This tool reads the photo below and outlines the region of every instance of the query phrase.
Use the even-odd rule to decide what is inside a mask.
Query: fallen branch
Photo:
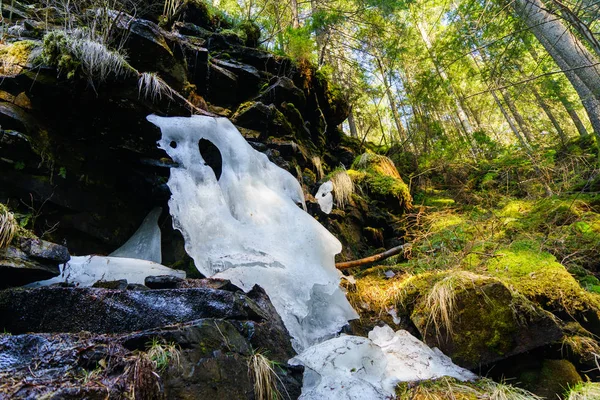
[[[341,270],[350,268],[372,264],[379,261],[401,253],[407,244],[402,244],[404,245],[397,246],[378,254],[364,258],[356,260],[344,262],[337,263],[335,264],[336,268]]]

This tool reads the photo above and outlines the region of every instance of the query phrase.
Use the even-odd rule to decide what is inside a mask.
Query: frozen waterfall
[[[165,118],[152,115],[147,118],[161,129],[162,137],[158,144],[179,166],[172,168],[168,185],[172,194],[169,205],[175,228],[183,233],[187,251],[203,275],[227,279],[247,291],[257,284],[264,288],[291,335],[294,347],[300,354],[289,362],[306,366],[302,399],[387,399],[392,397],[395,384],[402,380],[430,379],[447,375],[463,380],[475,378],[473,374],[455,365],[437,349],[431,349],[405,331],[393,332],[392,328],[375,328],[367,338],[347,335],[335,337],[348,320],[359,318],[339,287],[340,275],[335,266],[334,256],[341,251],[341,243],[299,206],[304,206],[304,197],[300,185],[292,175],[269,161],[267,156],[253,149],[229,120],[201,116]],[[201,138],[212,142],[221,154],[222,166],[219,178],[205,160],[199,146]],[[319,190],[321,207],[331,212],[332,189],[330,182]]]
[[[304,196],[300,185],[292,175],[269,161],[267,156],[253,149],[229,120],[198,116],[170,118],[150,116],[148,120],[161,128],[162,138],[158,143],[179,166],[172,169],[168,184],[172,194],[169,204],[175,227],[181,231],[186,243],[186,250],[193,259],[197,268],[205,275],[228,279],[245,290],[250,290],[256,283],[265,289],[293,338],[295,350],[299,351],[333,336],[350,320],[358,317],[339,288],[340,276],[334,265],[334,256],[341,251],[341,243],[298,205],[304,205]],[[212,168],[206,164],[199,148],[200,139],[207,139],[216,146],[222,156],[222,172],[218,181]]]

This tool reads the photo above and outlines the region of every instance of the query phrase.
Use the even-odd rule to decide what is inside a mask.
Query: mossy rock
[[[519,379],[525,388],[538,395],[548,399],[561,398],[569,389],[581,383],[582,379],[573,364],[567,360],[561,359],[556,360],[552,359],[547,359],[542,361],[540,369],[532,369],[522,372]]]
[[[566,269],[563,265],[557,262],[555,257],[549,253],[539,250],[539,244],[529,241],[518,241],[505,248],[496,251],[490,258],[476,262],[478,271],[499,278],[535,303],[550,311],[560,318],[567,321],[574,319],[594,334],[600,334],[600,298],[597,294],[586,291]],[[472,262],[480,258],[473,254],[470,258]]]
[[[500,280],[463,271],[440,272],[416,277],[411,283],[412,297],[416,297],[410,317],[428,345],[438,347],[456,363],[467,368],[482,366],[552,343],[562,337],[562,332],[553,316],[511,290]],[[405,294],[410,297],[411,291],[408,287]]]
[[[248,20],[241,23],[238,27],[240,31],[244,32],[245,40],[245,45],[249,47],[256,47],[258,46],[261,34],[260,27],[253,21]]]
[[[402,179],[395,166],[392,160],[387,157],[367,152],[357,157],[352,165],[352,170],[347,171],[355,184],[367,190],[373,197],[382,201],[394,211],[400,212],[412,209],[412,197],[409,189]]]

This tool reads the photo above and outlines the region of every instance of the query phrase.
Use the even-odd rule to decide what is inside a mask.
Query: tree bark
[[[500,92],[504,101],[509,109],[525,138],[529,144],[533,144],[534,140],[531,132],[525,121],[520,113],[516,107],[509,93],[504,89],[499,89]]]
[[[567,137],[564,131],[557,120],[552,111],[539,92],[535,86],[531,85],[530,88],[536,100],[548,118],[551,122],[557,133],[563,145],[567,142]]]
[[[560,15],[569,23],[590,46],[597,56],[600,56],[600,42],[596,38],[594,34],[586,23],[579,18],[567,5],[558,0],[552,0],[558,7],[560,11]]]
[[[557,63],[562,70],[572,69],[573,74],[575,74],[593,95],[596,100],[600,100],[600,71],[597,65],[598,61],[591,52],[587,50],[557,17],[551,14],[541,0],[515,0],[513,6],[516,12],[525,22],[529,27],[531,31]],[[557,58],[562,58],[562,65],[558,63]]]
[[[292,15],[292,26],[294,29],[299,28],[300,25],[299,20],[298,5],[297,0],[290,0],[290,3]]]
[[[351,106],[349,110],[348,119],[349,128],[350,128],[351,137],[356,138],[358,138],[358,133],[355,120],[354,117],[353,107]]]

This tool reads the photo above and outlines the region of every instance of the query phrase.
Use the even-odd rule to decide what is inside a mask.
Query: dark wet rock
[[[0,293],[0,328],[12,333],[35,332],[70,332],[87,331],[99,333],[115,333],[146,329],[204,318],[225,318],[243,320],[261,321],[272,317],[265,314],[252,299],[240,292],[202,288],[140,291],[120,291],[90,288],[68,288],[47,287],[34,289],[6,289]]]
[[[217,65],[210,63],[209,66],[209,80],[207,97],[209,101],[222,105],[231,105],[237,103],[237,97],[238,79],[236,75],[228,70]]]
[[[212,63],[234,74],[237,78],[237,82],[243,82],[242,86],[238,84],[237,101],[244,101],[257,94],[262,84],[267,79],[256,68],[236,61],[227,61],[216,59],[211,60]]]
[[[196,86],[196,89],[199,94],[205,96],[208,89],[209,75],[209,66],[208,62],[209,58],[209,53],[207,49],[203,47],[204,43],[194,43],[190,41],[185,41],[183,44],[183,52],[184,50],[187,65],[188,77],[189,81]]]
[[[59,265],[66,262],[71,258],[66,247],[38,239],[26,238],[18,238],[11,245],[4,249],[0,249],[0,288],[14,287],[23,285],[41,280],[49,279],[59,274]]]
[[[270,136],[279,137],[293,137],[293,130],[281,112],[273,105],[266,105],[261,102],[249,102],[242,105],[232,117],[234,123],[248,129],[256,130],[261,132],[262,136],[261,138],[265,139]]]
[[[62,264],[70,260],[70,255],[68,249],[64,246],[35,238],[25,238],[23,237],[18,239],[18,247],[29,256],[36,259]]]
[[[107,395],[112,399],[127,399],[135,391],[137,399],[255,399],[252,375],[248,368],[248,362],[254,351],[251,345],[230,321],[219,319],[201,319],[191,323],[122,335],[64,334],[42,334],[0,335],[0,378],[3,384],[0,388],[0,398],[23,399],[40,398],[50,394],[52,399],[67,398],[104,399]],[[262,352],[279,365],[276,369],[278,390],[283,393],[287,392],[293,400],[299,396],[302,383],[302,370],[287,366],[287,361],[294,353],[282,354],[284,359],[270,354],[273,348],[261,348]],[[160,343],[175,347],[177,353],[163,369],[157,369],[146,355],[153,343]],[[270,346],[278,346],[277,342],[271,341]]]
[[[74,289],[48,288],[32,290],[6,290],[0,292],[0,328],[13,334],[0,334],[0,398],[30,399],[45,397],[49,398],[102,399],[107,396],[117,399],[131,398],[133,390],[140,399],[255,399],[253,376],[247,363],[257,350],[277,364],[277,384],[281,393],[289,393],[291,399],[299,397],[302,384],[302,369],[287,367],[287,360],[294,356],[288,333],[265,292],[257,286],[245,295],[226,280],[206,280],[188,281],[192,289],[167,289],[139,292],[99,289]],[[154,346],[170,346],[169,352],[174,355],[166,365],[153,365],[147,352]],[[19,334],[24,331],[35,332],[41,330],[73,333],[47,333]]]
[[[92,286],[93,288],[97,288],[113,290],[121,290],[128,289],[129,286],[127,280],[123,279],[122,280],[110,281],[99,281],[95,282]]]
[[[181,54],[175,53],[178,49],[176,45],[177,41],[171,34],[163,30],[156,24],[150,21],[123,16],[119,21],[118,27],[125,31],[122,35],[127,35],[127,40],[125,44],[126,49],[129,55],[128,62],[140,72],[159,72],[160,76],[175,89],[182,90],[187,82],[187,73],[185,64],[182,59]]]
[[[145,278],[144,283],[148,288],[153,289],[171,289],[175,288],[180,287],[184,280],[184,279],[175,276],[169,275],[162,275],[160,276],[149,276]]]
[[[259,100],[266,104],[274,104],[279,107],[284,102],[293,104],[297,109],[303,109],[306,104],[305,96],[302,90],[296,87],[291,79],[286,77],[278,77],[261,95]]]
[[[190,22],[180,22],[182,21],[174,23],[173,29],[180,33],[181,35],[197,37],[204,39],[208,39],[213,33],[211,31],[194,24]]]
[[[137,284],[129,283],[126,288],[127,290],[140,291],[144,291],[151,290],[151,289],[144,285],[140,284]]]
[[[25,335],[0,335],[0,399],[38,399],[42,398],[55,399],[126,399],[134,397],[152,400],[165,398],[160,391],[160,380],[148,359],[127,350],[116,340],[112,340],[106,337],[93,337],[88,334],[60,334],[56,335],[42,334],[29,334]]]

